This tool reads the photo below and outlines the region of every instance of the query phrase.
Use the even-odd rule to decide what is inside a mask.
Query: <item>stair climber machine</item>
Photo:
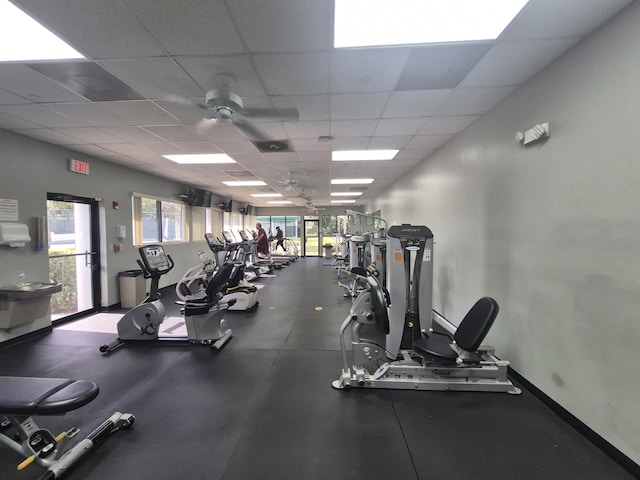
[[[184,301],[195,292],[205,290],[216,272],[224,262],[219,259],[224,251],[224,245],[218,241],[212,234],[206,234],[205,237],[212,253],[197,251],[200,263],[187,270],[181,279],[176,285],[176,294],[180,300]],[[258,288],[244,281],[243,266],[234,264],[226,287],[222,291],[222,303],[233,303],[227,310],[232,311],[251,311],[258,307]]]
[[[451,337],[427,328],[432,325],[433,234],[426,226],[403,224],[390,227],[387,233],[388,242],[387,277],[389,289],[383,287],[369,267],[361,277],[366,289],[358,295],[340,329],[340,343],[343,359],[343,369],[339,378],[331,383],[335,389],[348,389],[352,387],[448,391],[477,391],[521,393],[507,378],[508,362],[496,358],[493,347],[481,345],[498,312],[498,304],[490,297],[483,297],[472,307]],[[353,363],[348,363],[347,334],[352,348]]]
[[[232,333],[231,329],[222,330],[223,315],[234,302],[223,302],[221,291],[225,288],[233,267],[233,264],[224,264],[209,281],[205,289],[193,295],[186,295],[182,311],[188,336],[159,336],[159,328],[165,318],[165,308],[160,299],[159,288],[159,279],[174,267],[174,262],[161,245],[146,245],[139,248],[140,260],[136,260],[146,278],[151,278],[150,293],[144,301],[125,314],[117,324],[118,338],[100,347],[101,353],[109,353],[127,342],[142,341],[162,341],[177,342],[210,346],[214,350],[219,350],[230,340]]]

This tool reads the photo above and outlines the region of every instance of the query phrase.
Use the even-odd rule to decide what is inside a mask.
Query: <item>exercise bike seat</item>
[[[99,392],[99,386],[91,381],[54,378],[22,377],[0,376],[0,414],[11,415],[51,415],[60,414],[80,408],[95,399]]]

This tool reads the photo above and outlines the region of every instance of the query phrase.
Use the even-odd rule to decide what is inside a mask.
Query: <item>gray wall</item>
[[[186,187],[182,184],[123,167],[0,129],[0,164],[2,173],[0,177],[0,198],[17,199],[19,203],[19,222],[29,224],[31,238],[35,239],[35,219],[46,215],[47,192],[65,193],[78,196],[103,199],[100,204],[104,235],[101,239],[103,250],[102,276],[105,280],[102,284],[102,307],[119,303],[118,272],[135,268],[138,255],[132,241],[132,222],[131,193],[135,192],[172,199],[177,195],[186,192]],[[20,248],[0,246],[0,285],[15,284],[17,273],[22,269],[26,274],[27,281],[46,281],[49,277],[48,257],[46,252],[36,252],[33,240],[30,245]],[[198,248],[206,248],[204,241],[200,242],[167,245],[166,249],[176,262],[176,268],[161,280],[161,287],[177,282],[186,269],[198,262],[195,252]],[[0,342],[47,326],[45,324],[31,324],[9,330],[0,330]],[[76,159],[90,162],[90,175],[86,176],[68,172],[68,158]],[[116,239],[115,225],[126,225],[128,238],[121,242]],[[113,243],[122,243],[121,253],[113,253]],[[119,202],[120,208],[116,210],[112,208],[112,201]]]
[[[434,308],[456,324],[475,300],[484,295],[496,297],[502,309],[487,340],[516,370],[636,462],[640,464],[640,387],[635,356],[640,335],[639,315],[640,265],[638,258],[640,234],[640,167],[637,141],[640,124],[640,55],[640,4],[636,3],[551,65],[398,182],[378,201],[368,206],[370,211],[379,208],[390,223],[426,224],[434,231]],[[523,148],[515,142],[515,133],[547,121],[551,123],[551,136],[546,142]]]

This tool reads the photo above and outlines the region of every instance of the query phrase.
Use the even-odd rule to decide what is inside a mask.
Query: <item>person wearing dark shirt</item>
[[[256,238],[258,255],[262,254],[271,260],[271,256],[269,250],[269,241],[266,232],[262,227],[261,223],[257,223],[256,228],[258,233]]]
[[[275,236],[277,243],[275,249],[277,252],[278,246],[282,247],[282,250],[286,252],[286,248],[284,246],[284,236],[283,232],[278,225],[277,227],[276,225],[276,238]]]

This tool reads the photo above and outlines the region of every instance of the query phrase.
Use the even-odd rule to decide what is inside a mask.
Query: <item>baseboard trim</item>
[[[509,377],[540,400],[556,414],[623,468],[637,479],[640,479],[640,466],[576,417],[537,387],[526,379],[512,368],[509,366]]]

